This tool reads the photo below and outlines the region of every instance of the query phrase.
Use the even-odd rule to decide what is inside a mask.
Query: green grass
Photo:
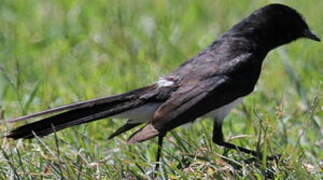
[[[305,17],[314,31],[323,37],[322,18],[323,1],[283,1],[247,0],[243,1],[229,0],[205,0],[201,1],[187,0],[98,0],[94,1],[74,0],[0,0],[0,117],[1,121],[0,128],[1,135],[24,123],[12,124],[5,123],[10,118],[81,100],[112,95],[153,83],[160,76],[169,73],[177,66],[200,51],[234,24],[254,10],[271,2],[282,2],[299,10]],[[253,149],[258,149],[268,155],[275,154],[282,154],[282,160],[278,162],[245,162],[250,156],[234,151],[227,152],[222,148],[211,143],[212,120],[208,119],[172,131],[165,139],[161,169],[158,173],[159,179],[263,179],[267,177],[275,179],[321,179],[323,155],[322,146],[322,81],[323,77],[322,62],[322,45],[308,40],[300,40],[277,50],[273,51],[267,56],[262,74],[255,92],[244,100],[244,104],[235,109],[225,120],[224,129],[226,139],[232,138],[233,143]],[[108,142],[107,137],[125,121],[117,119],[106,119],[59,132],[55,135],[40,139],[21,141],[1,139],[0,166],[0,179],[52,179],[56,178],[75,179],[149,179],[148,174],[153,170],[155,153],[157,148],[156,140],[134,145],[126,145],[127,133]]]

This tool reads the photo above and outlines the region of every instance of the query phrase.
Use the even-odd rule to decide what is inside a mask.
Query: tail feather
[[[119,135],[130,130],[135,127],[138,127],[136,126],[143,124],[141,123],[127,123],[125,124],[121,127],[118,129],[107,138],[110,139],[114,138],[114,137]]]
[[[147,87],[135,90],[121,95],[104,98],[102,98],[81,103],[80,102],[78,106],[74,104],[68,105],[61,108],[62,113],[28,124],[22,126],[17,128],[10,132],[6,137],[16,139],[22,138],[27,139],[34,138],[34,135],[41,136],[45,136],[57,131],[73,126],[93,121],[115,115],[133,108],[135,108],[145,103],[145,99],[139,98],[154,87],[153,85]],[[39,113],[34,116],[29,116],[24,119],[28,119],[33,117],[51,113],[58,111],[53,111],[47,110],[48,113]]]
[[[21,121],[41,116],[49,114],[57,113],[59,112],[72,110],[90,107],[97,105],[111,103],[116,103],[119,101],[117,100],[122,100],[125,98],[130,98],[134,95],[139,94],[148,90],[149,89],[153,89],[155,85],[151,85],[143,88],[138,89],[122,94],[114,96],[105,97],[88,100],[74,103],[65,105],[59,107],[53,108],[43,111],[24,116],[18,117],[10,120],[7,122],[14,122]]]
[[[157,136],[160,135],[160,132],[150,123],[148,124],[142,128],[133,133],[129,138],[127,142],[128,144],[132,144],[140,142],[142,142],[149,139]]]

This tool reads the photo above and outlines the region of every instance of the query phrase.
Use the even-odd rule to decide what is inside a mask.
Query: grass
[[[303,13],[313,30],[322,37],[323,31],[320,15],[323,7],[323,1],[310,2],[304,1],[262,1],[251,0],[241,1],[229,0],[225,1],[215,0],[194,1],[190,0],[175,0],[155,1],[143,0],[135,1],[99,0],[93,1],[71,0],[42,1],[30,0],[1,0],[0,7],[0,118],[0,131],[2,135],[20,124],[9,124],[5,121],[11,118],[80,100],[116,94],[152,83],[160,76],[169,73],[177,66],[200,51],[234,24],[254,10],[271,2],[282,2],[291,6]],[[271,52],[265,61],[263,71],[255,92],[230,114],[225,121],[224,130],[226,138],[236,144],[253,149],[258,149],[266,154],[282,154],[282,160],[278,162],[246,162],[251,157],[235,151],[227,151],[211,142],[212,121],[208,119],[176,129],[169,134],[165,140],[161,169],[158,173],[159,179],[321,179],[323,155],[322,148],[322,61],[321,54],[323,45],[305,40],[300,40],[287,46]],[[129,133],[108,141],[107,136],[125,121],[117,119],[107,119],[69,129],[45,138],[22,141],[0,139],[0,179],[148,179],[155,164],[154,159],[157,146],[154,140],[135,145],[125,145]]]

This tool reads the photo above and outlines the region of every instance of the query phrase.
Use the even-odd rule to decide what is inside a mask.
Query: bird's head
[[[255,11],[248,17],[236,25],[230,30],[234,32],[234,31],[248,36],[254,38],[259,41],[263,44],[268,44],[269,48],[271,49],[276,47],[290,42],[300,38],[305,38],[310,39],[316,41],[320,41],[320,38],[311,31],[303,16],[294,9],[282,4],[271,4]]]

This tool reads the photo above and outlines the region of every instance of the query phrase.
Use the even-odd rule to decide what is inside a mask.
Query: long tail
[[[115,115],[139,106],[144,104],[146,101],[142,96],[152,91],[156,87],[153,85],[146,87],[115,96],[96,99],[72,104],[48,110],[30,115],[17,118],[10,121],[13,122],[28,119],[47,114],[60,112],[62,113],[28,124],[24,125],[13,130],[7,135],[4,137],[16,139],[22,138],[27,139],[34,138],[36,135],[41,137],[66,128],[69,127],[93,121]]]

